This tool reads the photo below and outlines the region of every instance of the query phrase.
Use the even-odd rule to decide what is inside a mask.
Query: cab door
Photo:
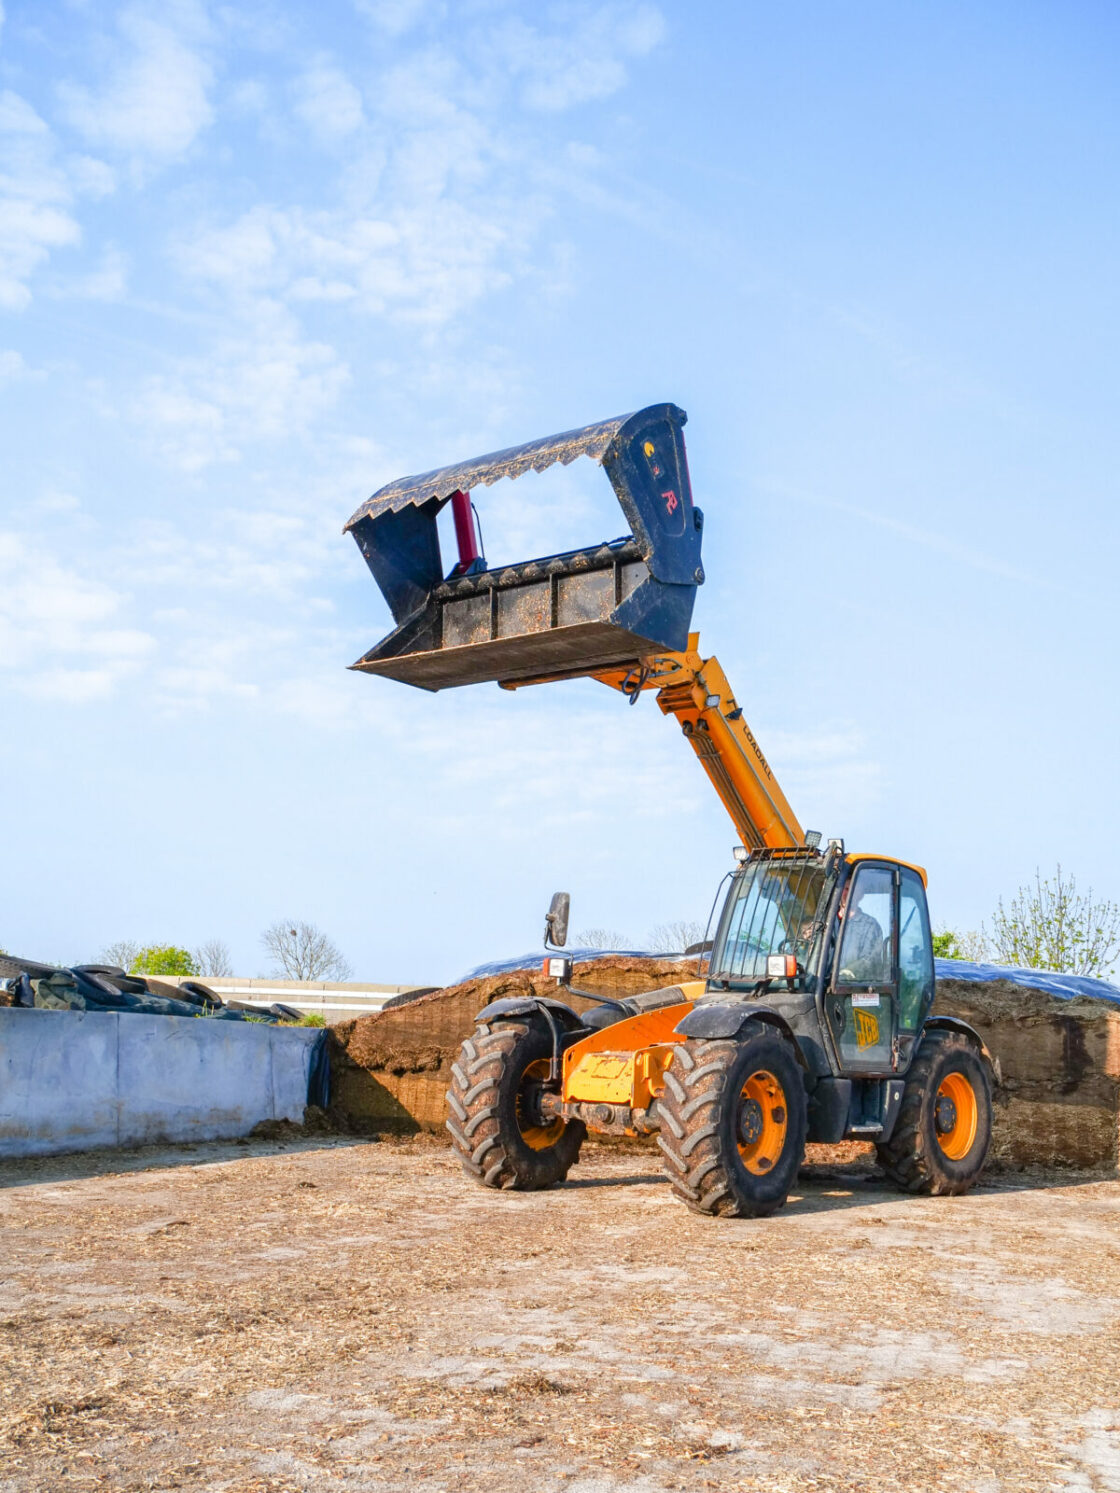
[[[897,938],[897,868],[886,863],[866,862],[859,864],[842,898],[829,992],[825,1000],[826,1014],[844,1073],[888,1074],[897,1066],[895,1039],[898,1015]]]

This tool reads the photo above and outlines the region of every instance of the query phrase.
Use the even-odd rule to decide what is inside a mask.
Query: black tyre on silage
[[[480,1027],[462,1045],[452,1071],[452,1083],[447,1093],[448,1115],[446,1125],[465,1172],[485,1186],[513,1190],[541,1190],[561,1183],[577,1160],[587,1130],[581,1121],[548,1120],[539,1113],[539,1093],[547,1077],[553,1039],[545,1025],[533,1022],[506,1022]]]
[[[926,1030],[908,1074],[899,1116],[889,1142],[876,1148],[879,1162],[889,1178],[905,1192],[955,1196],[967,1192],[981,1174],[990,1145],[992,1130],[992,1097],[987,1065],[975,1046],[961,1033],[942,1029]]]
[[[715,1216],[758,1217],[770,1215],[784,1204],[804,1155],[807,1124],[807,1098],[799,1064],[790,1043],[764,1024],[751,1021],[736,1039],[690,1040],[674,1046],[672,1062],[665,1072],[665,1089],[658,1102],[663,1167],[676,1193],[693,1211]]]

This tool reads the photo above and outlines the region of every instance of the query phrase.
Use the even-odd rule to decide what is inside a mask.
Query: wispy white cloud
[[[116,40],[108,46],[112,61],[106,82],[97,89],[66,81],[58,86],[59,99],[70,122],[94,144],[121,152],[135,161],[159,163],[181,156],[213,118],[209,96],[213,71],[197,45],[205,29],[203,19],[195,7],[181,4],[168,7],[158,20],[146,6],[131,6],[119,13]]]
[[[881,529],[909,542],[942,554],[967,567],[1023,584],[1053,589],[1052,582],[953,539],[884,514],[817,493],[810,492],[784,484],[761,484],[786,498],[844,514]]]
[[[21,353],[14,349],[0,349],[0,387],[18,382],[29,382],[40,383],[46,380],[48,375],[46,369],[30,365]]]
[[[320,141],[333,144],[353,134],[364,122],[362,98],[358,89],[342,71],[325,58],[320,58],[297,79],[295,86],[295,112]]]
[[[276,304],[261,297],[246,310],[243,325],[217,343],[205,357],[180,358],[170,372],[150,376],[133,403],[131,412],[167,460],[184,471],[196,471],[214,462],[238,459],[245,443],[297,435],[334,404],[350,373],[330,344],[303,338],[295,320]]]
[[[514,17],[498,28],[493,41],[498,60],[520,79],[522,99],[531,108],[555,112],[612,95],[627,83],[627,62],[650,53],[664,38],[666,29],[661,12],[650,4],[609,4],[598,6],[574,5],[561,8],[556,25],[548,29]]]
[[[947,365],[913,343],[913,334],[887,321],[882,314],[858,305],[846,304],[828,307],[828,314],[835,323],[867,345],[897,376],[921,387],[929,400],[965,402],[982,405],[1005,417],[1014,411],[1005,391],[983,382],[972,368]]]
[[[0,93],[0,309],[21,310],[31,302],[30,278],[53,250],[79,243],[81,228],[71,210],[75,193],[67,174],[58,162],[54,138],[46,123],[28,102],[18,95],[6,89]]]
[[[292,302],[352,300],[356,309],[438,328],[464,313],[487,294],[507,283],[520,254],[527,249],[539,210],[530,198],[517,215],[504,208],[493,216],[458,199],[438,197],[425,202],[386,203],[384,208],[311,212],[302,208],[255,207],[231,224],[205,230],[175,248],[177,265],[192,279],[216,285],[242,302],[263,291]]]
[[[166,462],[182,471],[193,472],[218,461],[236,460],[238,451],[227,435],[225,414],[217,404],[188,391],[186,385],[195,380],[205,379],[205,373],[196,367],[192,374],[184,371],[176,375],[154,375],[147,380],[133,402],[130,412]]]
[[[870,756],[865,735],[851,727],[833,727],[811,732],[794,732],[762,726],[759,731],[759,739],[791,802],[815,812],[842,814],[851,822],[865,814],[881,797],[884,777],[882,765]],[[833,826],[825,824],[803,826],[820,828],[826,832]]]
[[[186,275],[242,300],[264,291],[294,307],[345,302],[358,314],[393,317],[435,332],[467,314],[487,296],[528,274],[545,275],[533,259],[542,228],[555,212],[555,193],[567,189],[555,174],[544,188],[538,152],[510,120],[517,110],[514,94],[533,108],[554,111],[604,96],[625,85],[627,63],[648,53],[665,35],[661,13],[647,3],[564,7],[544,23],[486,16],[466,25],[461,47],[449,50],[425,7],[365,7],[381,27],[399,35],[421,19],[432,21],[418,45],[403,45],[365,88],[365,101],[349,74],[324,56],[300,72],[293,84],[295,117],[321,140],[346,141],[346,159],[335,186],[333,206],[314,209],[299,203],[259,203],[226,222],[214,222],[176,243],[173,257]],[[566,159],[564,177],[594,169],[575,152]],[[251,106],[267,107],[257,89]]]
[[[127,286],[129,262],[126,256],[114,246],[110,245],[103,250],[99,259],[92,268],[60,279],[54,288],[55,295],[107,302],[119,301],[124,297]]]
[[[432,9],[431,0],[355,0],[357,10],[371,20],[382,31],[393,37],[399,36],[416,25],[423,15]]]
[[[11,532],[0,531],[0,665],[11,687],[37,698],[83,703],[110,695],[125,677],[137,670],[154,649],[155,641],[150,632],[117,624],[125,599],[120,592],[59,562],[45,547]]]
[[[0,385],[6,382],[10,382],[25,376],[28,371],[25,361],[18,351],[10,349],[1,349],[0,354]]]

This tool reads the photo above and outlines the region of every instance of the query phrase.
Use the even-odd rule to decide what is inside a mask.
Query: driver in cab
[[[888,980],[890,976],[890,960],[886,934],[877,918],[866,911],[867,894],[862,894],[853,910],[845,907],[840,914],[843,924],[840,979],[845,981],[871,983]]]

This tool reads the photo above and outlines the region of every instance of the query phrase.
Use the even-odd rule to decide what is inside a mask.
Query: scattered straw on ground
[[[961,1200],[901,1198],[843,1152],[802,1180],[788,1207],[773,1220],[734,1223],[696,1219],[673,1200],[650,1152],[591,1150],[567,1187],[540,1195],[489,1194],[463,1180],[448,1151],[432,1142],[274,1141],[0,1166],[0,1491],[71,1489],[298,1493],[400,1489],[477,1493],[658,1493],[662,1490],[970,1490],[1120,1490],[1120,1181],[1044,1176],[986,1187]]]

